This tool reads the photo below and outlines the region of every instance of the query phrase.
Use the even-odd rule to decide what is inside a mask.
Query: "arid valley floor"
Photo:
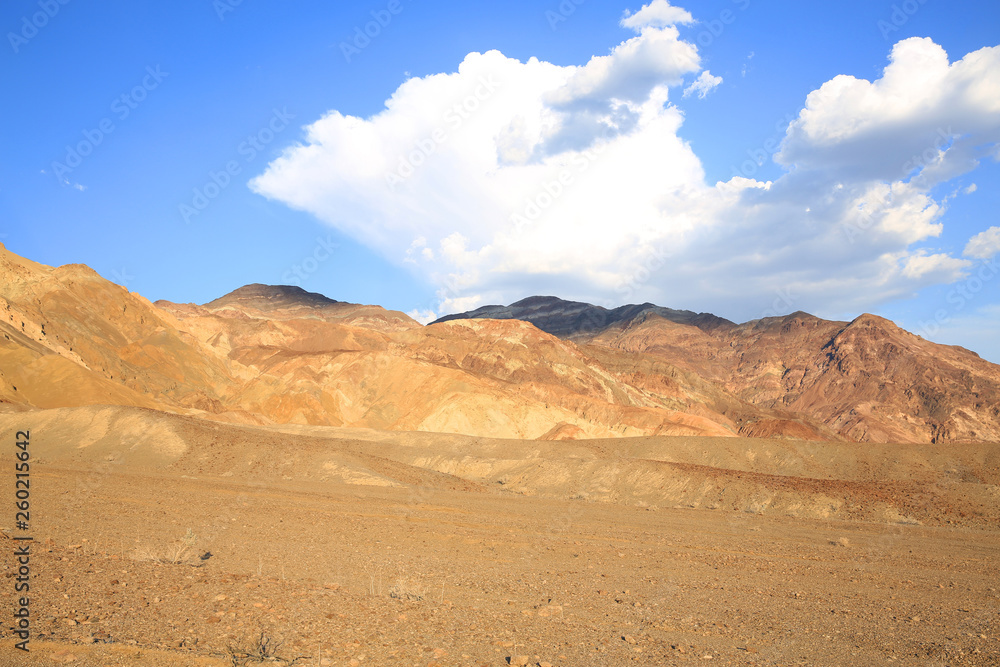
[[[470,665],[851,664],[1000,665],[1000,445],[894,445],[687,437],[541,442],[304,426],[235,426],[137,408],[92,406],[0,414],[3,437],[11,442],[16,430],[29,430],[32,456],[32,652],[14,651],[8,613],[0,651],[2,665]],[[4,525],[4,580],[14,578],[12,526]],[[263,633],[269,661],[250,658]]]

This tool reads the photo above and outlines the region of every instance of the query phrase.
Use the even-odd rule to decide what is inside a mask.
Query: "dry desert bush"
[[[183,537],[177,539],[165,545],[146,543],[138,546],[132,553],[133,560],[144,561],[151,561],[168,565],[188,564],[195,567],[199,567],[201,563],[197,556],[197,537],[189,527]]]

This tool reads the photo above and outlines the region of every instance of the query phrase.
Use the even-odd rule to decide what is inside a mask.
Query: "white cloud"
[[[431,248],[427,247],[427,242],[425,237],[418,237],[411,242],[410,247],[406,250],[404,262],[416,265],[418,257],[427,261],[433,261],[435,257],[435,253]]]
[[[978,185],[974,183],[965,188],[963,192],[967,195],[975,193],[978,189]]]
[[[709,92],[722,83],[722,77],[714,76],[708,70],[704,70],[701,74],[694,82],[683,91],[683,96],[686,97],[696,93],[699,99],[704,99]]]
[[[438,315],[432,310],[427,310],[413,309],[405,314],[420,323],[426,325],[438,319]]]
[[[872,82],[839,76],[808,96],[803,111],[789,129],[778,161],[790,170],[772,183],[737,177],[726,182],[708,183],[699,158],[678,133],[685,118],[669,99],[689,74],[708,84],[716,78],[701,68],[697,47],[680,39],[674,23],[688,20],[666,2],[654,2],[624,20],[642,33],[580,66],[559,66],[532,58],[523,63],[494,52],[469,54],[454,72],[407,80],[390,96],[383,111],[366,119],[331,112],[308,127],[306,143],[290,148],[250,185],[254,191],[311,213],[439,286],[438,301],[424,308],[441,315],[490,303],[508,303],[531,294],[551,294],[608,305],[644,301],[716,312],[738,320],[757,317],[770,306],[777,291],[789,295],[794,307],[822,313],[858,312],[962,276],[971,262],[920,247],[943,232],[944,201],[930,195],[931,185],[973,168],[980,151],[994,151],[1000,119],[1000,50],[983,49],[949,66],[945,52],[927,39],[898,43],[882,79]],[[901,166],[928,143],[934,150],[929,160],[914,167],[929,172],[919,180]],[[934,145],[939,127],[947,138]]]
[[[841,178],[895,180],[913,177],[928,188],[974,169],[1000,142],[1000,47],[983,48],[952,64],[943,48],[927,38],[911,38],[895,44],[882,78],[872,82],[845,75],[837,76],[807,96],[805,107],[789,128],[784,144],[776,158],[781,165],[839,171]]]
[[[964,250],[964,256],[980,259],[989,259],[1000,253],[1000,227],[994,226],[985,231],[978,234],[970,239]]]
[[[692,15],[684,9],[672,6],[667,0],[654,0],[633,14],[627,13],[620,23],[621,26],[640,32],[646,27],[663,28],[679,24],[689,24],[694,22]]]
[[[971,266],[971,262],[953,257],[946,254],[930,254],[923,251],[918,251],[907,258],[903,266],[903,274],[906,278],[919,279],[934,275],[935,282],[951,283],[964,275],[964,271]]]
[[[459,312],[464,312],[474,310],[479,307],[486,304],[487,301],[482,294],[472,294],[472,295],[457,297],[446,297],[441,300],[441,309],[442,314],[449,314]]]
[[[581,113],[591,112],[601,113],[609,106],[623,108],[621,103],[639,105],[648,100],[653,89],[680,84],[684,75],[700,71],[696,46],[679,40],[677,28],[667,27],[660,29],[646,29],[640,36],[632,38],[615,47],[608,56],[593,56],[585,66],[564,68],[568,75],[567,82],[544,96],[543,101],[558,109],[566,109]]]

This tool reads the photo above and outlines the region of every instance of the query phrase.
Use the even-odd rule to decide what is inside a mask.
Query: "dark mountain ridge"
[[[672,322],[694,326],[706,331],[710,331],[722,327],[733,327],[735,323],[712,314],[667,308],[650,303],[624,305],[613,309],[609,309],[583,302],[569,301],[551,296],[532,296],[507,306],[499,305],[487,305],[471,311],[444,316],[431,324],[462,319],[513,319],[529,322],[541,330],[558,337],[571,339],[592,336],[618,323],[631,321],[642,316],[656,315]]]
[[[204,304],[205,308],[214,309],[230,306],[250,307],[260,310],[270,310],[279,308],[302,307],[321,307],[345,303],[330,298],[322,294],[307,291],[300,287],[287,285],[270,285],[254,283],[239,288],[223,296]]]

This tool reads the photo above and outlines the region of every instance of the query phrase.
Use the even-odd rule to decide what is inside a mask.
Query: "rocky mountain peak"
[[[231,306],[247,307],[265,311],[279,308],[306,307],[319,307],[333,305],[341,303],[322,294],[307,291],[300,287],[287,285],[269,285],[256,283],[243,286],[223,296],[205,304],[205,308],[216,309]]]

